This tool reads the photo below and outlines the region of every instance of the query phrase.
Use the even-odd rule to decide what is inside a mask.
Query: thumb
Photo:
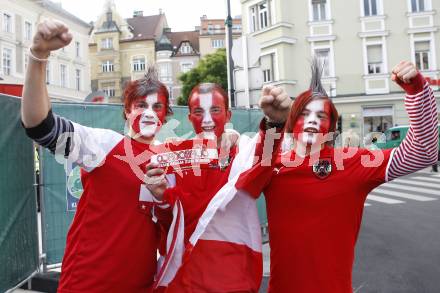
[[[65,32],[61,34],[60,38],[66,45],[70,43],[71,42],[73,37],[72,38],[72,34],[68,32]]]

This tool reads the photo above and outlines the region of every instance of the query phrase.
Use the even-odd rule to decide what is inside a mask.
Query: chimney
[[[159,8],[159,15],[162,15],[163,13],[162,8]]]
[[[142,17],[143,15],[143,11],[139,10],[138,11],[134,11],[133,13],[133,17]]]

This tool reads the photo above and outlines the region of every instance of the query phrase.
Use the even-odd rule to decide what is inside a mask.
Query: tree
[[[226,49],[218,49],[215,53],[206,55],[205,57],[201,59],[196,67],[186,73],[182,74],[179,79],[182,83],[182,89],[181,96],[179,96],[177,101],[178,105],[187,105],[189,95],[193,87],[200,83],[204,82],[208,82],[217,83],[223,87],[223,89],[227,90],[227,72]]]

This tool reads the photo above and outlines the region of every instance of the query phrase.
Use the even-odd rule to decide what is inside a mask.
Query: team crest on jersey
[[[332,163],[330,158],[323,158],[325,159],[321,159],[312,166],[312,170],[316,176],[320,179],[324,179],[328,177],[331,174],[332,170]]]

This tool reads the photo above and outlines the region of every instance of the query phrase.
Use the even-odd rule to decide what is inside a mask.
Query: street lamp
[[[233,21],[232,20],[231,13],[230,0],[226,0],[227,13],[227,17],[225,21],[227,41],[226,49],[227,59],[227,68],[228,88],[230,107],[235,107],[235,94],[234,83],[233,70],[234,66],[232,56],[232,52],[231,54],[233,41],[232,34],[232,25]]]

